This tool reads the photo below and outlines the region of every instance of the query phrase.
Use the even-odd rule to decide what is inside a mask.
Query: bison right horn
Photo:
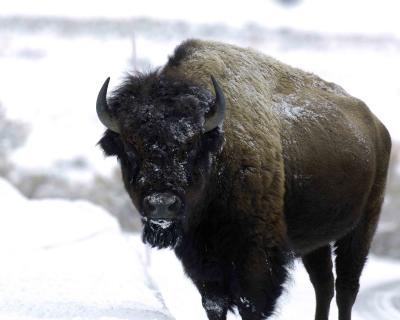
[[[99,120],[103,123],[103,125],[107,127],[108,129],[117,133],[120,133],[120,130],[115,118],[112,117],[107,101],[107,93],[108,85],[110,80],[109,76],[105,81],[98,94],[96,105],[96,109]]]
[[[222,125],[224,119],[225,113],[225,98],[222,90],[217,81],[214,77],[215,76],[211,75],[211,79],[213,84],[216,97],[215,98],[215,104],[213,110],[209,113],[213,113],[209,116],[206,115],[206,120],[204,125],[205,131],[206,132],[208,132]]]

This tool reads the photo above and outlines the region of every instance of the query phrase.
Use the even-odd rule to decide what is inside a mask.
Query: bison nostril
[[[145,197],[143,200],[143,210],[145,215],[151,218],[156,219],[167,219],[176,218],[177,213],[178,214],[181,207],[181,200],[176,196],[170,193],[154,193]]]

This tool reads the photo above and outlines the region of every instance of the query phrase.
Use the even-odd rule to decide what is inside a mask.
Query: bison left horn
[[[96,105],[96,109],[99,120],[103,123],[103,125],[107,127],[108,129],[117,133],[120,133],[119,127],[115,118],[113,118],[110,112],[110,109],[107,102],[107,91],[110,78],[108,77],[105,81],[98,94]]]
[[[214,87],[215,95],[215,104],[213,108],[209,113],[211,113],[211,115],[206,115],[206,120],[204,125],[205,131],[206,132],[208,132],[222,125],[224,119],[225,113],[225,98],[222,90],[216,79],[211,74],[211,79]]]

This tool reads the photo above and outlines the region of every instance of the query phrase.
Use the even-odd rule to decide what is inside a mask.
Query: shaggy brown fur
[[[140,212],[142,193],[163,189],[167,180],[172,191],[184,200],[188,212],[183,225],[177,224],[166,242],[163,229],[146,229],[144,240],[155,246],[173,246],[185,269],[200,291],[209,319],[224,320],[228,309],[237,306],[243,319],[265,319],[272,313],[286,277],[286,267],[293,256],[301,256],[315,289],[317,302],[316,320],[327,320],[334,290],[331,254],[331,242],[335,246],[337,275],[336,288],[340,320],[350,320],[352,307],[358,291],[360,276],[378,219],[383,196],[391,144],[387,130],[361,101],[352,97],[341,88],[314,75],[286,65],[253,50],[210,41],[189,40],[180,45],[164,68],[147,76],[132,77],[115,92],[109,104],[123,131],[120,135],[108,130],[100,143],[106,153],[120,157],[126,187]],[[201,126],[213,92],[210,74],[218,80],[226,98],[226,112],[223,127],[203,135]],[[176,141],[177,112],[185,119],[190,137],[185,143]],[[165,146],[162,152],[149,149],[153,144]],[[169,162],[156,175],[153,167]],[[135,159],[142,157],[142,165]]]

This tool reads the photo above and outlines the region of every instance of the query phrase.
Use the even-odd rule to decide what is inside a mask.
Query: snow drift
[[[0,195],[2,209],[0,213],[0,254],[2,258],[0,273],[0,319],[14,320],[51,319],[173,319],[154,290],[144,268],[143,259],[143,250],[134,250],[120,231],[115,220],[103,210],[83,201],[73,202],[53,200],[29,201],[22,196],[4,180],[0,180]]]

